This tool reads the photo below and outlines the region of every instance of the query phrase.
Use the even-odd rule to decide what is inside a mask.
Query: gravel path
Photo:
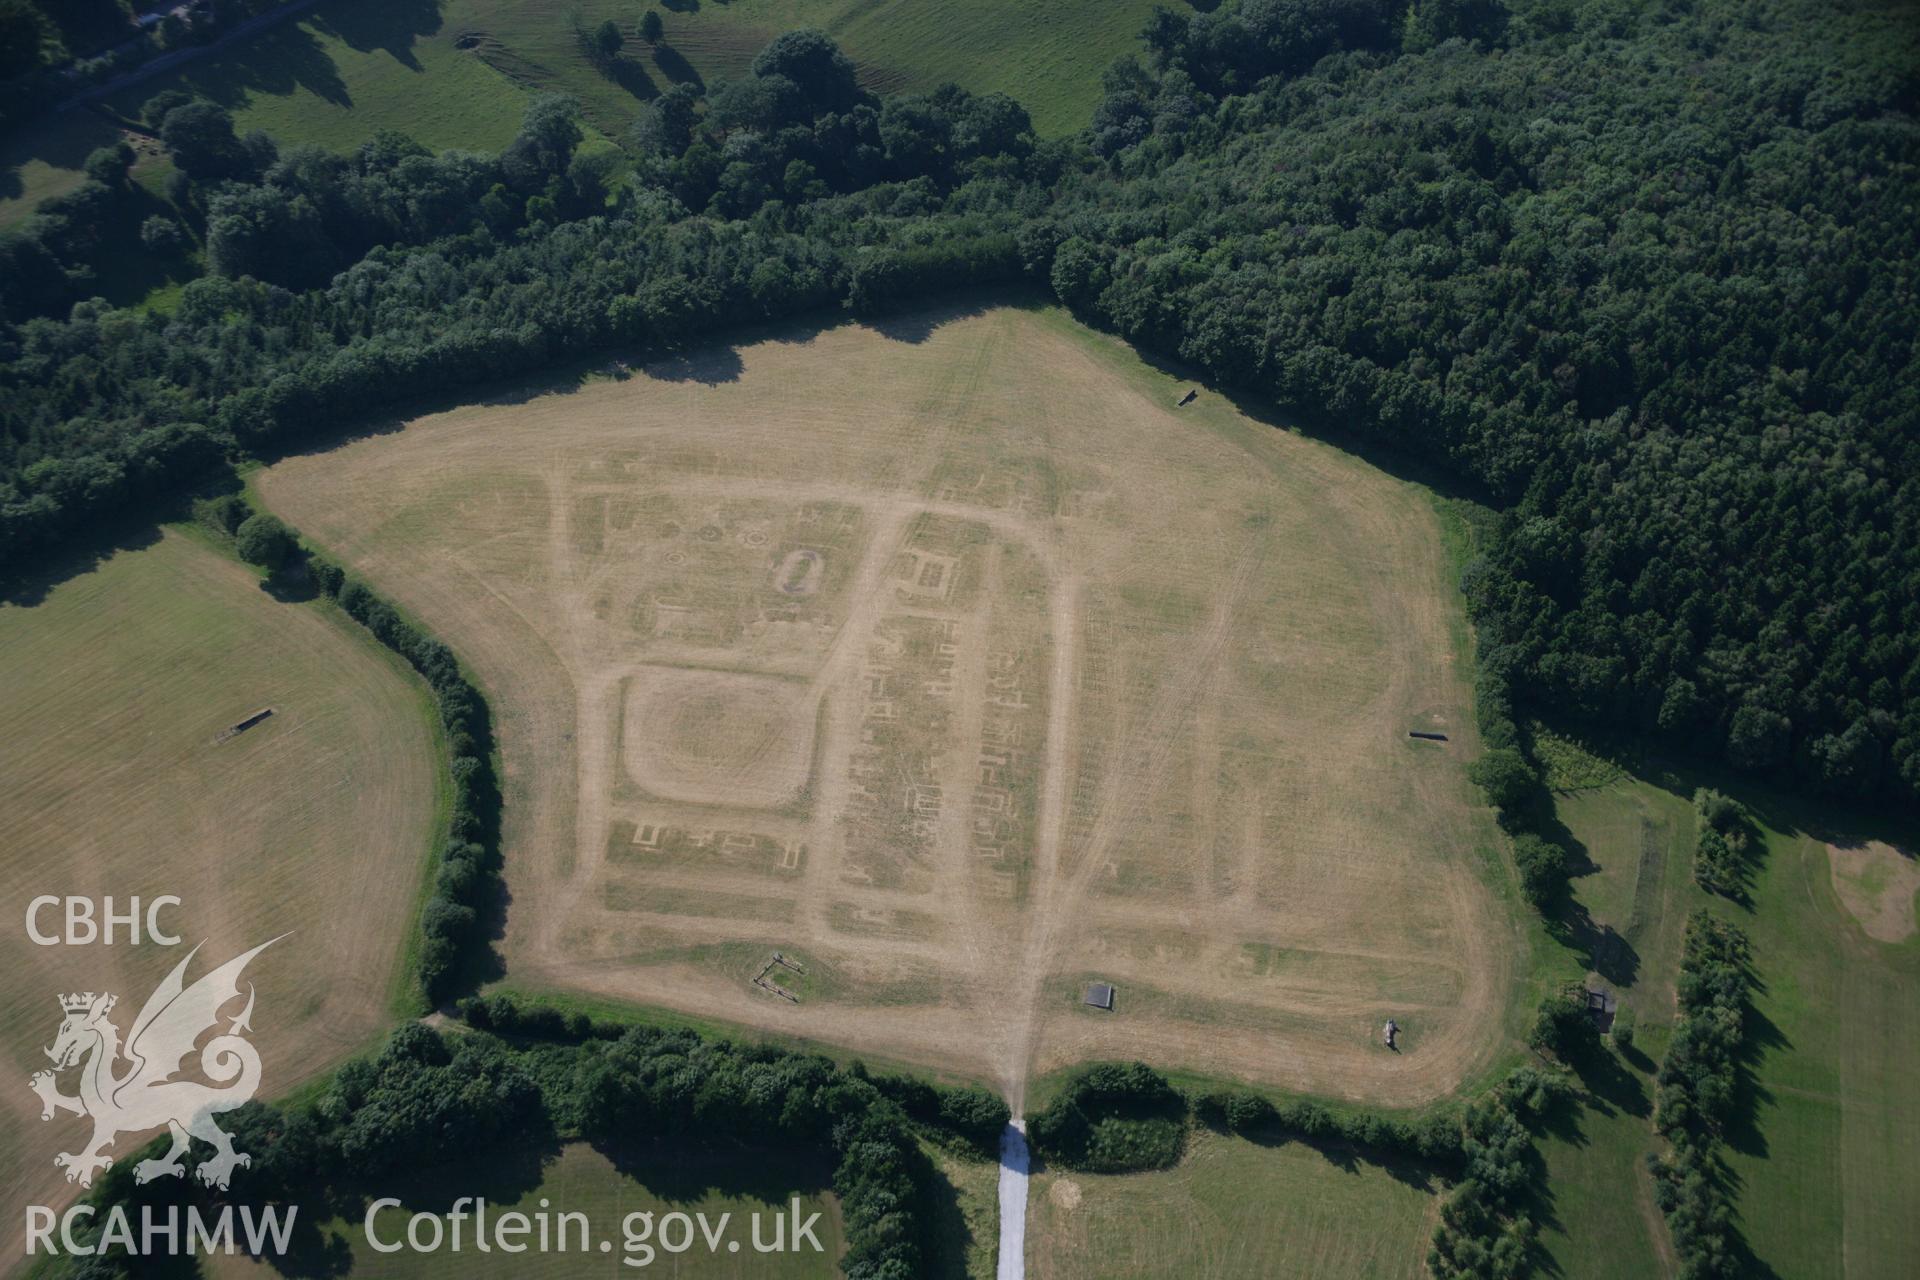
[[[1000,1150],[999,1203],[999,1250],[996,1280],[1024,1280],[1024,1251],[1029,1175],[1029,1155],[1023,1119],[1010,1122],[1003,1132]]]

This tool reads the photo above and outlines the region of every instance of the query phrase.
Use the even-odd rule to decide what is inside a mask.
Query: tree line
[[[1192,1123],[1261,1141],[1295,1140],[1356,1150],[1372,1159],[1406,1163],[1449,1183],[1427,1259],[1429,1271],[1443,1280],[1510,1280],[1530,1273],[1537,1253],[1537,1225],[1529,1211],[1539,1158],[1533,1139],[1549,1115],[1575,1095],[1576,1085],[1560,1064],[1549,1061],[1521,1065],[1480,1097],[1463,1106],[1445,1103],[1410,1118],[1329,1107],[1306,1098],[1280,1102],[1248,1089],[1218,1088],[1188,1096],[1159,1072],[1142,1063],[1103,1063],[1082,1069],[1067,1079],[1044,1107],[1026,1117],[1035,1154],[1064,1168],[1116,1173],[1164,1168],[1178,1160]]]
[[[675,87],[638,112],[621,176],[586,151],[571,107],[542,99],[503,154],[432,153],[387,134],[344,157],[237,137],[209,103],[161,102],[160,128],[183,172],[168,216],[205,245],[215,274],[186,286],[171,316],[85,301],[89,209],[111,203],[112,168],[53,225],[7,239],[0,302],[0,559],[17,565],[127,504],[144,504],[233,457],[294,447],[305,435],[415,397],[530,372],[611,344],[653,347],[821,308],[883,309],[962,285],[1031,279],[1093,323],[1311,417],[1435,460],[1502,509],[1463,585],[1490,665],[1533,711],[1638,730],[1761,775],[1843,798],[1912,804],[1920,790],[1920,312],[1908,304],[1920,269],[1913,27],[1871,2],[1836,13],[1811,0],[1645,7],[1600,0],[1227,0],[1209,14],[1156,16],[1137,56],[1114,66],[1088,131],[1041,142],[1011,99],[956,90],[874,97],[825,36],[790,32],[732,83]],[[1562,870],[1529,842],[1530,894],[1550,896]]]
[[[430,688],[446,743],[451,794],[447,826],[434,867],[432,891],[421,911],[415,976],[428,1007],[437,1007],[478,985],[488,974],[492,942],[504,914],[505,892],[499,843],[501,799],[493,765],[494,748],[489,707],[450,649],[328,558],[303,546],[296,531],[271,514],[254,510],[240,494],[225,494],[194,503],[194,515],[204,526],[230,539],[241,558],[268,571],[284,590],[304,587],[337,603],[343,612],[410,665]]]
[[[846,1223],[842,1272],[854,1280],[913,1280],[921,1274],[932,1225],[936,1175],[916,1139],[946,1133],[972,1145],[989,1125],[996,1136],[1008,1117],[1004,1104],[981,1092],[875,1078],[859,1063],[843,1066],[816,1055],[701,1036],[691,1031],[599,1023],[494,998],[468,1009],[472,1032],[443,1033],[418,1022],[401,1025],[378,1052],[343,1065],[314,1099],[282,1108],[251,1101],[222,1122],[252,1162],[231,1193],[215,1193],[190,1176],[134,1185],[134,1159],[116,1160],[90,1198],[95,1205],[123,1204],[137,1217],[139,1206],[234,1201],[299,1205],[308,1263],[338,1266],[313,1225],[333,1215],[358,1219],[369,1195],[390,1189],[381,1179],[444,1165],[464,1153],[538,1152],[560,1141],[581,1140],[617,1155],[645,1151],[648,1145],[691,1136],[749,1162],[767,1148],[818,1155],[832,1163],[831,1185]],[[111,1251],[86,1260],[79,1272],[93,1278],[146,1274],[144,1261]],[[922,1116],[911,1116],[888,1090],[934,1098]],[[553,1023],[580,1033],[547,1040],[539,1033]],[[190,1275],[195,1260],[177,1259]]]
[[[1669,1223],[1686,1280],[1719,1280],[1746,1274],[1746,1256],[1734,1225],[1730,1177],[1718,1158],[1718,1149],[1738,1107],[1739,1073],[1752,980],[1750,944],[1743,930],[1701,908],[1688,918],[1677,988],[1680,1017],[1658,1076],[1656,1124],[1673,1146],[1665,1158],[1648,1157],[1655,1177],[1657,1200]]]

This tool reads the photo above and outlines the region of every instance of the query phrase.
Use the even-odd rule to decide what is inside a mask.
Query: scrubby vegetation
[[[1074,1076],[1046,1108],[1028,1117],[1028,1131],[1034,1150],[1046,1160],[1068,1168],[1110,1173],[1169,1167],[1177,1161],[1184,1148],[1188,1110],[1187,1099],[1159,1073],[1142,1063],[1096,1065]]]
[[[1694,879],[1706,890],[1726,896],[1736,896],[1746,869],[1753,835],[1751,822],[1743,806],[1718,791],[1702,788],[1695,793],[1696,843],[1693,865]]]
[[[1549,995],[1538,1008],[1528,1039],[1529,1047],[1569,1064],[1578,1064],[1598,1052],[1600,1045],[1598,1031],[1588,1010],[1584,987],[1574,982]]]
[[[1463,1174],[1441,1208],[1441,1221],[1426,1259],[1430,1273],[1439,1280],[1503,1280],[1531,1273],[1539,1225],[1529,1210],[1539,1162],[1532,1135],[1540,1123],[1573,1093],[1573,1085],[1565,1073],[1523,1065],[1466,1113],[1463,1142]]]

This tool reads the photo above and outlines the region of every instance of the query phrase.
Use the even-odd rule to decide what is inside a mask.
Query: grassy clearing
[[[77,188],[85,177],[82,166],[88,154],[99,147],[111,145],[121,137],[121,131],[105,119],[86,111],[71,111],[35,122],[31,128],[0,140],[0,230],[27,218],[39,203]]]
[[[1912,1197],[1920,1182],[1920,1109],[1911,1087],[1911,1065],[1920,1055],[1920,1023],[1911,1016],[1920,988],[1920,942],[1886,943],[1869,938],[1834,894],[1823,841],[1769,829],[1767,861],[1754,888],[1754,915],[1745,923],[1752,934],[1760,983],[1753,1078],[1754,1129],[1733,1136],[1729,1161],[1742,1184],[1737,1201],[1744,1231],[1758,1256],[1780,1276],[1824,1274],[1872,1277],[1910,1274],[1915,1243]]]
[[[93,571],[57,584],[40,603],[0,605],[0,650],[7,654],[8,679],[0,684],[0,793],[8,796],[7,863],[0,873],[6,907],[18,926],[31,898],[46,895],[183,900],[165,919],[184,946],[36,947],[17,926],[0,940],[0,960],[12,977],[0,1002],[0,1032],[8,1069],[22,1080],[47,1064],[39,1052],[58,1024],[57,993],[106,988],[120,995],[125,1023],[164,973],[204,939],[192,976],[270,937],[293,931],[248,970],[261,995],[255,1019],[267,1093],[277,1094],[359,1050],[388,1022],[391,981],[409,933],[423,853],[434,836],[439,755],[428,693],[393,657],[330,606],[280,604],[261,591],[253,571],[171,529],[147,548],[118,552]],[[20,1089],[0,1114],[0,1171],[6,1175],[9,1224],[20,1224],[19,1202],[60,1203],[66,1189],[50,1159],[79,1140],[67,1118],[41,1127],[38,1101]],[[275,715],[245,733],[216,745],[221,730],[264,706]]]
[[[1554,1274],[1570,1280],[1634,1280],[1670,1273],[1674,1270],[1666,1228],[1652,1197],[1652,1185],[1643,1159],[1656,1143],[1651,1124],[1655,1063],[1640,1053],[1626,1058],[1610,1053],[1603,1072],[1588,1072],[1589,1092],[1565,1114],[1554,1117],[1539,1145],[1547,1177],[1541,1203],[1541,1243],[1555,1264]]]
[[[1358,1160],[1343,1152],[1324,1153],[1296,1142],[1270,1147],[1201,1130],[1178,1166],[1163,1172],[1110,1176],[1043,1171],[1034,1176],[1029,1210],[1028,1269],[1037,1280],[1178,1276],[1191,1278],[1300,1275],[1358,1277],[1424,1277],[1423,1261],[1438,1206],[1438,1186],[1415,1171]]]
[[[302,1252],[334,1274],[401,1280],[478,1277],[527,1278],[658,1274],[690,1280],[820,1280],[840,1274],[835,1263],[844,1246],[837,1202],[825,1189],[832,1170],[776,1150],[713,1149],[678,1143],[612,1156],[577,1142],[555,1152],[488,1158],[400,1179],[379,1194],[401,1198],[401,1206],[383,1208],[375,1218],[374,1235],[384,1243],[403,1241],[412,1214],[448,1212],[457,1196],[484,1197],[489,1217],[519,1210],[537,1225],[543,1212],[557,1242],[560,1213],[586,1215],[587,1249],[582,1250],[579,1226],[567,1226],[567,1249],[481,1253],[475,1246],[469,1217],[463,1250],[377,1252],[365,1238],[363,1210],[326,1222]],[[776,1214],[790,1222],[796,1196],[801,1219],[820,1213],[814,1232],[823,1250],[759,1254],[752,1249],[752,1216],[761,1215],[762,1241],[770,1241]],[[690,1249],[675,1254],[660,1247],[660,1220],[670,1214],[702,1215],[716,1232],[722,1215],[730,1215],[718,1250],[710,1250],[695,1226]],[[244,1259],[215,1258],[207,1271],[220,1280],[260,1276],[263,1269]],[[667,1237],[678,1244],[677,1225]],[[651,1215],[650,1224],[629,1215]]]
[[[1536,730],[1535,743],[1550,743],[1546,757],[1561,789],[1554,804],[1572,846],[1591,868],[1572,882],[1585,916],[1575,918],[1567,951],[1576,966],[1617,993],[1623,1017],[1635,1023],[1635,1050],[1625,1055],[1609,1052],[1600,1069],[1585,1074],[1586,1095],[1553,1124],[1539,1143],[1547,1174],[1541,1242],[1559,1272],[1571,1280],[1625,1280],[1674,1270],[1668,1231],[1656,1205],[1644,1157],[1663,1146],[1653,1128],[1654,1076],[1674,1020],[1674,982],[1686,913],[1709,899],[1690,880],[1694,812],[1688,799],[1636,778],[1570,742]]]
[[[1760,1264],[1776,1275],[1893,1276],[1911,1270],[1911,1190],[1920,1184],[1920,1112],[1903,1077],[1920,1046],[1920,1026],[1896,1012],[1911,1008],[1920,985],[1920,941],[1872,939],[1835,893],[1824,830],[1805,809],[1768,793],[1733,791],[1759,818],[1765,842],[1747,909],[1707,896],[1690,880],[1694,825],[1690,780],[1659,784],[1631,777],[1558,796],[1557,814],[1595,869],[1574,881],[1575,893],[1591,917],[1575,930],[1576,947],[1636,1020],[1636,1056],[1590,1084],[1594,1093],[1543,1146],[1552,1201],[1541,1239],[1566,1277],[1629,1277],[1671,1270],[1669,1238],[1653,1207],[1642,1158],[1661,1146],[1645,1107],[1653,1095],[1652,1067],[1664,1055],[1674,1016],[1674,984],[1684,919],[1696,906],[1711,905],[1750,932],[1760,984],[1750,1031],[1748,1122],[1729,1137],[1728,1150],[1740,1227]],[[1596,777],[1594,765],[1571,757],[1581,777]]]

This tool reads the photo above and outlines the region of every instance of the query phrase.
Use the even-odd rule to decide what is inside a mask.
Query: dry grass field
[[[516,984],[639,1001],[997,1080],[1017,1105],[1030,1072],[1116,1055],[1376,1102],[1416,1103],[1445,1093],[1498,1056],[1521,935],[1475,874],[1494,835],[1462,775],[1473,745],[1457,610],[1430,496],[1334,448],[1250,420],[1211,394],[1176,409],[1185,386],[1056,313],[1001,309],[789,335],[433,415],[260,473],[263,499],[450,642],[480,678],[497,714],[507,790],[508,967]],[[1096,977],[1119,985],[1115,1013],[1083,1008],[1081,984]],[[1406,1030],[1397,1055],[1376,1034],[1390,1015]],[[1410,743],[1413,726],[1451,732],[1448,746]]]
[[[9,1086],[0,1090],[0,1171],[7,1250],[20,1257],[22,1204],[62,1204],[73,1192],[51,1159],[81,1146],[88,1124],[64,1113],[44,1125],[27,1077],[42,1068],[62,1015],[55,997],[72,991],[114,991],[123,1032],[161,978],[202,940],[189,980],[257,944],[292,930],[246,971],[259,996],[252,1023],[264,1062],[262,1095],[278,1096],[361,1048],[390,1022],[396,968],[408,938],[436,813],[436,749],[427,689],[331,607],[279,604],[260,590],[255,574],[185,535],[169,531],[150,547],[117,553],[96,570],[56,585],[40,604],[0,606],[0,642],[8,677],[0,683],[0,797],[6,853],[0,885],[10,927],[0,932],[0,1034]],[[182,946],[35,946],[23,928],[28,902],[41,895],[152,899],[166,893],[183,899],[160,920],[182,938]],[[239,736],[215,743],[223,728],[266,706],[274,716]],[[124,1157],[153,1135],[129,1135],[112,1154]],[[58,930],[58,912],[42,914],[42,930]]]

